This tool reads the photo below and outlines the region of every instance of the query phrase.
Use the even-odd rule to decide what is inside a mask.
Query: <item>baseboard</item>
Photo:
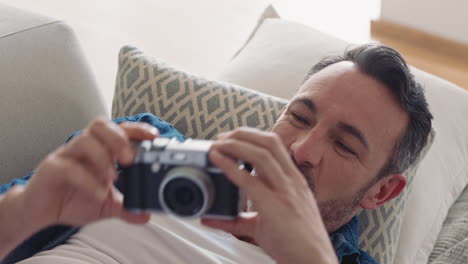
[[[411,43],[414,46],[423,48],[449,56],[467,61],[468,59],[468,45],[423,31],[399,24],[380,19],[371,21],[371,35],[373,39],[379,39],[379,36],[384,37],[388,37]]]

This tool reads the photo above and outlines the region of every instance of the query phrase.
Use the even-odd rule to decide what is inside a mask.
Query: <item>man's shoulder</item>
[[[378,264],[368,253],[362,250],[360,250],[359,262],[357,263],[362,264]]]
[[[160,136],[165,137],[172,138],[174,137],[181,141],[185,140],[185,137],[171,124],[154,115],[150,113],[141,113],[139,114],[113,119],[114,122],[118,124],[124,122],[142,122],[147,123],[157,128],[160,132]]]
[[[157,128],[159,132],[161,137],[174,138],[180,141],[184,141],[185,139],[184,135],[177,130],[173,125],[150,113],[139,113],[139,114],[128,116],[113,119],[112,121],[118,124],[125,122],[143,122]],[[81,130],[75,132],[68,137],[65,142],[69,141],[76,136],[83,132]]]

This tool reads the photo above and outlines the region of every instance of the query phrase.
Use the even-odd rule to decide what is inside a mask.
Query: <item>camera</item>
[[[174,139],[162,138],[157,138],[153,141],[134,142],[136,154],[133,164],[122,169],[122,189],[124,197],[124,206],[127,210],[137,212],[146,212],[150,211],[170,213],[183,217],[200,217],[216,219],[235,219],[241,207],[239,189],[231,182],[227,178],[220,169],[211,164],[208,157],[208,151],[213,141],[189,139],[183,142]]]

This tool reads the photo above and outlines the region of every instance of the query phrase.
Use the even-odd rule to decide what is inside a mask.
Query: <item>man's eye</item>
[[[340,141],[336,141],[337,146],[343,150],[353,155],[356,155],[356,153],[350,148],[346,145]]]
[[[299,115],[293,112],[291,114],[295,120],[301,123],[302,124],[307,125],[310,123],[307,120],[303,118]]]

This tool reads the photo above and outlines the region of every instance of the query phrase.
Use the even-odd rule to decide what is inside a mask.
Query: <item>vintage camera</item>
[[[202,216],[206,218],[223,219],[233,219],[237,217],[240,207],[240,196],[238,188],[228,180],[221,170],[211,164],[208,158],[208,151],[213,141],[205,140],[188,140],[184,142],[166,138],[157,138],[153,141],[143,141],[134,143],[136,150],[136,156],[132,165],[122,169],[123,182],[124,206],[127,210],[139,212],[146,211],[151,211],[171,213],[183,217],[197,217]]]

